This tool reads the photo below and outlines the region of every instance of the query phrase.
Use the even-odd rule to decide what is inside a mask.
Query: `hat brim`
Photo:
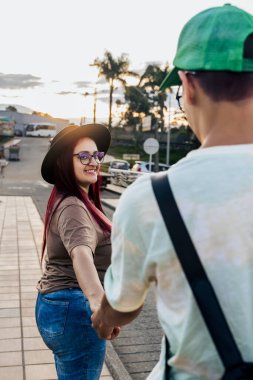
[[[177,85],[181,85],[181,80],[178,74],[179,69],[175,67],[167,74],[167,75],[163,81],[160,86],[160,91],[162,91],[169,87],[175,86]]]
[[[55,176],[54,169],[57,159],[62,152],[66,149],[68,145],[73,143],[83,137],[88,137],[92,139],[96,143],[98,150],[106,153],[109,148],[111,140],[111,135],[108,129],[105,125],[99,124],[89,124],[71,129],[61,137],[57,139],[52,141],[51,146],[43,160],[41,168],[41,175],[45,181],[51,184],[55,184]]]

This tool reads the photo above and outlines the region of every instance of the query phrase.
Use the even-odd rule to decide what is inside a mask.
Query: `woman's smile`
[[[93,175],[96,175],[98,170],[96,169],[98,168],[94,168],[90,169],[87,169],[83,171],[87,174]]]
[[[88,193],[89,186],[97,182],[100,165],[96,163],[94,156],[94,152],[99,151],[94,141],[87,137],[83,138],[79,139],[75,147],[74,152],[86,152],[91,154],[90,162],[83,164],[78,156],[79,155],[74,155],[73,160],[74,171],[76,179],[80,186]]]

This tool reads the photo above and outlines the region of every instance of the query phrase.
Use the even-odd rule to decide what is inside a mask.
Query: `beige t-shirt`
[[[64,199],[59,205],[53,215],[47,235],[47,251],[45,255],[45,269],[41,279],[38,283],[37,288],[40,293],[47,293],[62,289],[79,287],[73,267],[71,255],[73,248],[82,245],[90,247],[94,257],[94,262],[100,279],[102,284],[105,272],[110,263],[111,255],[110,235],[105,235],[83,203],[77,198],[72,196]]]

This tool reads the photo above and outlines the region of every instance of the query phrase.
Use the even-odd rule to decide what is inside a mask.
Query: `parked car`
[[[101,188],[104,189],[108,186],[107,185],[111,183],[111,174],[104,172],[100,172],[101,180]]]
[[[131,169],[132,171],[144,173],[149,173],[149,162],[143,161],[135,161],[135,163]],[[158,165],[158,171],[165,171],[169,169],[169,165],[164,164],[160,163]],[[151,164],[151,172],[154,172],[155,170],[155,164],[153,161]]]
[[[113,169],[122,170],[128,170],[130,169],[130,165],[128,161],[124,160],[123,160],[117,159],[119,160],[112,160],[109,165],[108,172],[109,173],[111,173],[116,170]]]
[[[15,129],[14,134],[16,136],[23,136],[23,131],[19,129]]]

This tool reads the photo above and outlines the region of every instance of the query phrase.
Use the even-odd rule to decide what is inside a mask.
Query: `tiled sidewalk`
[[[52,355],[43,342],[38,332],[35,322],[34,312],[36,293],[35,285],[41,274],[39,259],[43,230],[43,224],[31,197],[16,197],[0,196],[0,380],[53,380],[57,378]],[[105,365],[100,379],[113,380]]]

